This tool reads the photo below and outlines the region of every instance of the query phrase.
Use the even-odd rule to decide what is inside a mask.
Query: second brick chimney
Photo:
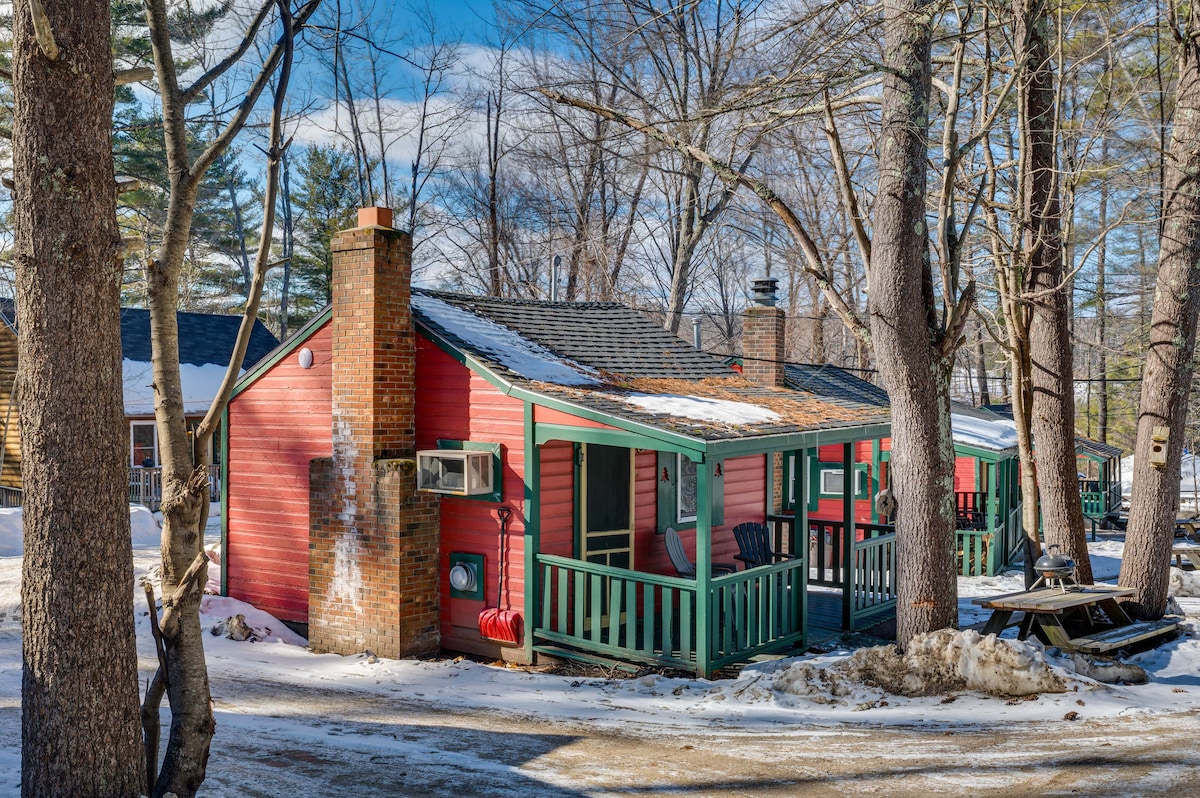
[[[745,312],[742,341],[743,353],[743,375],[752,382],[768,387],[785,387],[785,315],[783,310],[776,306],[776,296],[777,278],[756,278],[752,284],[752,302]]]

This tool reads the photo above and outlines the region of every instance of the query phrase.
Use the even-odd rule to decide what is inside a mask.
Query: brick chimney
[[[757,278],[752,281],[752,302],[745,312],[742,341],[743,351],[743,375],[752,382],[769,387],[785,387],[785,315],[782,309],[776,306],[777,278]]]
[[[310,469],[310,547],[309,564],[310,644],[317,650],[348,654],[369,650],[382,656],[399,658],[436,651],[440,645],[438,625],[439,504],[435,495],[416,492],[415,443],[415,342],[411,311],[411,236],[392,228],[392,211],[385,208],[361,208],[356,228],[338,233],[333,239],[332,400],[332,458],[313,460]]]

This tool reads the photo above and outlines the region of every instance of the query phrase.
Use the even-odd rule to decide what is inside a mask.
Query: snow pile
[[[993,635],[984,637],[974,630],[957,631],[946,629],[915,637],[903,655],[894,644],[860,650],[822,670],[810,662],[795,662],[776,676],[773,687],[780,692],[812,698],[822,695],[852,696],[859,685],[874,685],[891,694],[909,697],[931,696],[962,690],[969,690],[999,697],[1012,697],[1051,692],[1067,692],[1069,679],[1047,660],[1043,647],[1038,642],[1000,639]]]
[[[1168,592],[1175,597],[1200,598],[1200,571],[1184,571],[1173,566],[1170,570]]]
[[[626,402],[648,412],[701,421],[722,423],[732,425],[763,423],[775,421],[780,418],[778,414],[768,408],[748,403],[694,396],[674,395],[655,395],[635,393],[610,398]]]
[[[227,635],[235,628],[248,628],[249,633],[240,638],[236,635],[230,639],[248,639],[253,641],[280,642],[297,646],[307,646],[307,640],[294,632],[268,612],[262,611],[247,603],[230,597],[205,594],[202,598],[200,607],[201,625],[210,629],[214,636]]]
[[[0,557],[20,557],[23,553],[23,508],[0,508]],[[129,510],[130,514],[131,538],[133,547],[158,546],[161,538],[161,526],[152,513],[143,505],[130,505]]]

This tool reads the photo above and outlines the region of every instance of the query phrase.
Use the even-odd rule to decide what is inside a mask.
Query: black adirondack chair
[[[664,542],[670,559],[680,578],[696,579],[696,570],[695,566],[688,557],[678,532],[672,526],[665,529]],[[735,573],[736,565],[725,563],[711,563],[711,572],[713,576]]]
[[[734,557],[744,562],[746,569],[767,565],[781,560],[794,559],[794,555],[782,553],[777,553],[772,550],[769,529],[765,524],[754,522],[746,522],[733,527],[733,533],[739,547],[740,553]]]

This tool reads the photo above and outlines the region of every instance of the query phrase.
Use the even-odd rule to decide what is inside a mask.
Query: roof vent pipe
[[[556,254],[553,258],[551,271],[550,294],[550,302],[559,302],[559,271],[561,263],[561,256]]]
[[[755,304],[767,307],[775,307],[777,300],[776,290],[779,281],[775,278],[767,277],[757,278],[752,280],[752,300]]]
[[[693,321],[693,346],[698,350],[702,350],[701,341],[701,319],[696,317]]]

